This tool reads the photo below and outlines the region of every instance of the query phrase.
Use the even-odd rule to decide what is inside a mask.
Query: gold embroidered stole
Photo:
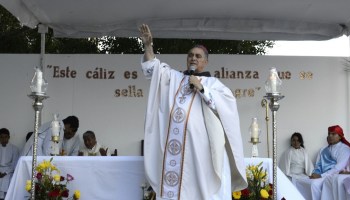
[[[176,93],[174,98],[174,102],[170,113],[168,129],[165,152],[164,151],[163,165],[161,185],[161,195],[163,198],[178,199],[180,198],[182,178],[184,156],[185,152],[186,132],[188,119],[196,92],[195,90],[190,88],[190,85],[188,81],[189,76],[185,76],[182,80]]]

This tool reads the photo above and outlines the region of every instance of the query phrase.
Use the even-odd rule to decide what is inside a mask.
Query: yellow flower
[[[53,176],[54,181],[59,182],[60,182],[60,180],[61,176],[58,174],[57,174]]]
[[[51,162],[49,161],[43,160],[45,161],[43,161],[40,163],[38,165],[36,169],[38,170],[36,171],[42,172],[46,170],[51,166]]]
[[[233,198],[236,199],[240,199],[241,197],[241,191],[236,191],[232,193]]]
[[[268,192],[264,189],[261,189],[260,192],[261,197],[265,199],[267,199],[269,196]]]
[[[74,195],[74,199],[79,199],[80,197],[80,191],[79,190],[75,190]]]
[[[264,177],[267,175],[266,172],[262,171],[260,174],[260,179],[266,178]]]
[[[27,180],[26,182],[26,186],[25,187],[26,191],[28,191],[28,193],[31,189],[31,180]]]
[[[65,183],[61,182],[61,178],[60,172],[56,166],[52,163],[53,158],[52,158],[48,161],[44,160],[36,166],[37,171],[37,175],[36,177],[35,184],[38,184],[40,187],[40,192],[38,189],[38,193],[46,199],[45,197],[46,197],[48,193],[53,191],[52,189],[54,188],[56,193],[56,188],[59,187],[59,193],[55,194],[56,196],[57,194],[57,199],[62,199],[63,196],[69,197],[69,191],[67,188],[67,184],[74,179],[72,175],[68,174]],[[73,196],[67,199],[78,200],[80,197],[80,191],[76,190]],[[29,193],[31,190],[32,183],[31,180],[28,180],[25,188]]]
[[[59,173],[59,171],[56,166],[52,165],[51,168],[52,171],[58,171]]]

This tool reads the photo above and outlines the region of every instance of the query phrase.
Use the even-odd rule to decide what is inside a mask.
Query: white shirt
[[[3,173],[8,173],[2,178],[0,178],[0,196],[1,198],[1,193],[6,192],[9,186],[11,178],[17,163],[19,156],[19,152],[18,148],[14,145],[10,143],[8,143],[5,147],[1,145],[0,146],[0,172]]]

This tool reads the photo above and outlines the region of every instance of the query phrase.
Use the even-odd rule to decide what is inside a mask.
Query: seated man
[[[350,154],[350,145],[348,141],[344,137],[343,130],[339,125],[328,127],[328,136],[327,140],[329,145],[321,149],[316,162],[315,168],[312,174],[309,178],[301,179],[296,180],[295,184],[298,189],[305,198],[305,199],[320,200],[321,198],[322,188],[325,178],[332,175],[337,174],[346,167]]]
[[[109,156],[111,155],[108,149],[109,148],[105,148],[99,144],[96,140],[96,138],[94,132],[90,131],[87,131],[83,134],[83,138],[85,146],[81,148],[80,148],[78,156]]]
[[[79,135],[76,133],[79,127],[79,119],[75,116],[69,116],[61,121],[60,124],[59,148],[60,155],[77,156],[80,145]],[[51,144],[52,134],[51,121],[44,124],[39,128],[38,133],[38,139],[37,156],[51,156]],[[24,147],[21,156],[31,156],[33,152],[32,148],[34,139],[34,133],[26,143]]]
[[[17,147],[9,142],[10,137],[10,133],[8,129],[4,128],[0,129],[0,144],[1,142],[0,151],[0,199],[4,199],[10,183],[12,175],[16,166],[19,156],[19,151]]]

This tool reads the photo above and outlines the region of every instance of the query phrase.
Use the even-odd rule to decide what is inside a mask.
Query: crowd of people
[[[80,144],[80,139],[77,133],[79,126],[79,119],[75,116],[69,116],[61,121],[60,122],[60,139],[58,140],[59,154],[61,156],[117,156],[117,151],[116,149],[112,155],[108,149],[99,143],[98,143],[94,132],[90,130],[86,131],[83,135],[84,144]],[[22,150],[9,142],[10,138],[10,134],[9,130],[5,128],[0,128],[0,144],[1,142],[0,151],[0,200],[4,199],[17,163],[20,156],[33,156],[33,150],[34,136],[33,132],[28,132],[25,139],[26,142]],[[51,150],[52,138],[52,132],[51,121],[41,125],[38,131],[37,156],[52,156]]]

